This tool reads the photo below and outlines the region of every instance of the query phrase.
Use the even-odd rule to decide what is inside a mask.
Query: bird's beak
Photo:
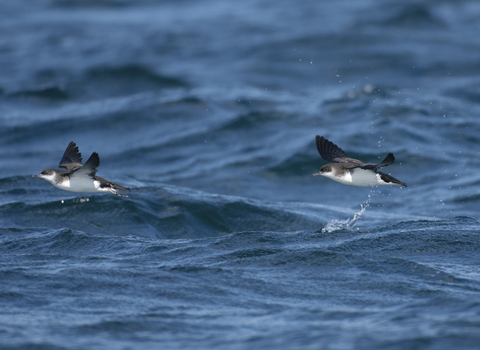
[[[315,173],[311,175],[312,177],[317,176],[322,174],[320,172],[316,172],[318,173]]]
[[[32,175],[32,178],[36,178],[40,177],[40,175]]]

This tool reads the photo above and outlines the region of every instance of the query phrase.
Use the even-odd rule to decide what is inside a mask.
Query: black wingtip
[[[100,165],[100,161],[99,156],[97,152],[93,152],[89,159],[87,161],[84,165],[84,167],[89,167],[93,169],[98,167]]]
[[[335,161],[335,159],[348,157],[348,155],[340,148],[332,142],[325,138],[324,136],[316,135],[315,140],[317,149],[319,153],[324,160],[331,161]]]
[[[396,186],[403,187],[407,187],[407,184],[404,183],[389,175],[379,172],[377,173],[380,174],[381,178],[384,182],[392,184]]]
[[[379,168],[387,166],[391,164],[395,161],[395,157],[394,157],[393,153],[389,153],[383,161],[379,164],[377,168]]]
[[[387,161],[391,163],[393,163],[395,161],[395,157],[394,157],[393,153],[389,153],[385,159],[384,162]]]
[[[316,135],[315,140],[316,146],[319,153],[322,157],[323,158],[327,160],[329,160],[324,157],[325,153],[325,151],[331,142],[324,137],[325,136]]]
[[[74,151],[78,153],[78,147],[75,142],[71,141],[70,142],[67,147],[66,150],[67,151]]]
[[[73,163],[82,164],[82,157],[77,145],[76,145],[72,140],[68,145],[65,151],[59,164],[60,167],[65,167],[65,164]]]

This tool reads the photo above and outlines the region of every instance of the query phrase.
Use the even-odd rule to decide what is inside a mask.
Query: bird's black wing
[[[82,165],[82,158],[81,154],[78,149],[78,148],[74,142],[70,142],[65,151],[59,164],[59,167],[66,168],[67,170],[72,171],[79,169]]]
[[[394,157],[393,153],[389,153],[386,158],[382,161],[382,163],[377,166],[377,169],[387,166],[391,164],[395,161],[395,157]]]
[[[316,135],[316,143],[317,149],[322,158],[328,161],[339,163],[346,163],[350,164],[352,168],[354,167],[358,167],[364,164],[364,163],[358,160],[347,157],[349,156],[345,152],[336,145],[322,136]]]
[[[404,183],[389,175],[385,174],[381,172],[378,172],[378,173],[381,177],[382,180],[388,183],[398,184],[396,185],[402,187],[407,187],[407,184]]]
[[[111,188],[117,190],[121,190],[125,191],[126,190],[130,190],[130,188],[127,188],[119,185],[111,181],[105,179],[98,176],[95,176],[95,179],[100,182],[100,187],[104,187]]]
[[[385,167],[393,163],[395,159],[393,153],[389,153],[385,159],[379,164],[367,163],[360,167],[363,169],[370,169],[376,171],[374,172],[378,172],[378,169]]]
[[[93,177],[97,171],[97,167],[99,166],[100,162],[98,154],[94,152],[83,166],[78,169],[77,168],[74,172],[74,176],[86,174],[87,175]]]

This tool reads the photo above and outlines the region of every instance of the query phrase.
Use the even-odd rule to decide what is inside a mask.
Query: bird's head
[[[323,176],[330,177],[334,175],[334,170],[331,164],[326,164],[321,167],[319,172],[317,173],[312,174],[312,176],[316,176],[320,175]]]
[[[31,177],[38,178],[42,178],[46,180],[51,183],[54,183],[55,181],[56,176],[55,171],[54,169],[45,169],[38,175],[34,175]]]

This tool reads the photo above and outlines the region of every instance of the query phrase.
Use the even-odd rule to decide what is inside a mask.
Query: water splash
[[[357,223],[360,219],[362,215],[369,206],[370,205],[371,197],[372,196],[368,195],[368,199],[362,203],[359,211],[355,212],[353,218],[345,220],[338,220],[334,219],[327,223],[325,227],[320,231],[323,233],[329,233],[340,230],[345,230],[349,231],[355,228]],[[358,231],[358,226],[357,229]]]

